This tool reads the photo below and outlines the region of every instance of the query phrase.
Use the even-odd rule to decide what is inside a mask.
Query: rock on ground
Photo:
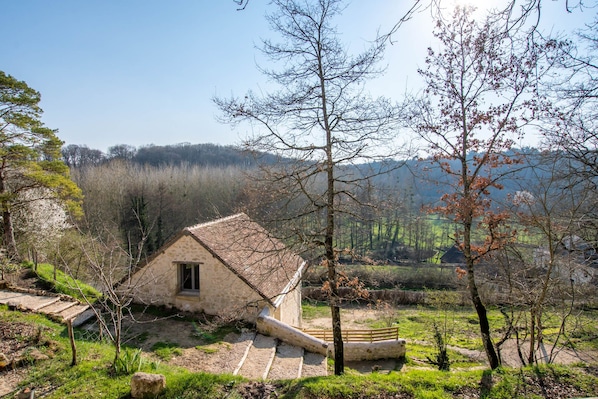
[[[165,376],[160,374],[154,374],[138,372],[131,377],[131,397],[137,399],[150,398],[154,398],[163,392],[166,387],[166,383]]]

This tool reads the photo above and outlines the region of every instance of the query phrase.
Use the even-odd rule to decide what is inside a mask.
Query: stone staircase
[[[57,296],[48,294],[43,295],[32,293],[7,290],[0,290],[0,304],[5,304],[12,308],[45,314],[58,321],[65,323],[70,320],[74,327],[80,326],[95,315],[88,305],[82,304],[75,300],[68,299],[64,296]]]
[[[249,341],[245,352],[233,374],[242,376],[251,379],[267,379],[271,380],[284,379],[294,379],[303,377],[322,376],[327,375],[327,358],[322,355],[304,351],[304,349],[281,341],[275,338],[260,334],[256,334],[253,340]]]

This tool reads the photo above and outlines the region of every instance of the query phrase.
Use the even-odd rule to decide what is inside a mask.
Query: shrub
[[[119,357],[114,364],[114,370],[116,375],[128,375],[132,374],[141,370],[144,362],[141,349],[137,349],[125,348],[121,353]]]

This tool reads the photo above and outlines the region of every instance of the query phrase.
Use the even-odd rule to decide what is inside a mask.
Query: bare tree
[[[140,238],[146,235],[149,226],[153,226],[144,246],[147,255],[158,249],[169,238],[185,227],[235,212],[241,198],[237,198],[244,183],[240,168],[233,166],[220,168],[207,166],[186,165],[174,166],[165,165],[155,166],[144,166],[116,160],[94,167],[73,170],[73,178],[80,186],[85,197],[84,208],[88,222],[82,229],[89,229],[93,234],[104,236],[110,231],[113,235],[123,237],[123,244],[128,243],[135,246],[140,242]]]
[[[249,0],[233,0],[238,6],[239,8],[236,10],[244,10],[247,6],[249,2]]]
[[[550,42],[558,51],[557,61],[559,66],[558,73],[553,79],[547,81],[547,93],[552,95],[552,100],[557,104],[546,123],[543,131],[547,146],[558,151],[571,162],[562,164],[569,167],[561,170],[561,174],[567,171],[570,184],[582,186],[593,191],[592,206],[586,208],[587,212],[584,216],[584,225],[579,227],[585,229],[587,236],[595,245],[598,240],[598,216],[595,210],[598,203],[598,114],[597,110],[598,86],[598,18],[592,24],[577,33],[577,40],[554,40]]]
[[[138,281],[133,285],[130,278],[141,261],[141,257],[133,254],[130,246],[123,245],[119,236],[113,236],[109,230],[102,236],[78,231],[78,234],[73,234],[68,244],[58,250],[56,256],[56,263],[70,278],[71,288],[77,290],[79,294],[95,313],[100,335],[108,339],[114,347],[114,355],[112,367],[115,368],[120,358],[123,339],[126,330],[124,322],[128,320],[137,321],[131,307],[136,291],[142,288],[145,280]],[[92,293],[86,292],[77,279],[84,277],[89,284],[98,289],[101,295],[97,297]],[[147,239],[147,234],[138,245],[138,253],[142,252],[141,248]],[[78,261],[74,261],[73,252],[77,253]]]
[[[118,144],[108,148],[108,155],[107,155],[109,159],[118,159],[126,161],[131,161],[134,157],[137,151],[136,147],[130,145],[124,144]]]
[[[295,234],[295,241],[312,250],[313,257],[320,257],[328,272],[326,287],[329,293],[334,338],[335,360],[335,374],[344,373],[344,363],[340,316],[339,277],[337,270],[338,251],[334,243],[336,221],[348,200],[357,200],[354,189],[367,181],[367,177],[384,172],[395,163],[386,162],[394,153],[395,124],[398,109],[385,98],[372,99],[364,93],[364,82],[380,74],[377,64],[383,55],[384,43],[376,39],[362,54],[350,57],[331,21],[340,14],[343,7],[340,0],[320,0],[315,2],[284,0],[274,0],[276,11],[267,17],[272,30],[281,35],[281,42],[265,40],[261,49],[264,55],[279,66],[277,70],[262,69],[263,73],[281,88],[276,91],[263,95],[250,92],[244,97],[227,99],[215,98],[215,102],[222,112],[222,121],[233,124],[248,120],[253,126],[253,135],[247,138],[245,144],[248,149],[277,154],[281,160],[278,166],[263,168],[261,176],[268,183],[261,184],[256,180],[255,185],[262,190],[261,205],[264,210],[269,195],[276,205],[269,208],[269,218],[285,224],[287,229]]]
[[[540,361],[551,362],[561,346],[559,340],[567,337],[566,321],[572,314],[575,303],[591,278],[586,272],[592,259],[585,259],[584,249],[574,248],[580,239],[577,235],[591,192],[580,186],[571,184],[571,180],[560,172],[568,162],[556,153],[544,153],[534,152],[525,157],[531,166],[528,172],[528,178],[521,182],[521,190],[509,197],[514,218],[530,239],[528,244],[514,243],[501,250],[495,257],[501,268],[501,283],[509,288],[501,302],[510,305],[509,330],[515,335],[522,364],[534,364]],[[550,345],[544,337],[545,320],[560,313],[560,329],[550,338]]]
[[[71,145],[64,146],[61,151],[64,162],[70,168],[80,168],[100,165],[105,159],[105,155],[99,150],[95,149],[91,149],[85,145],[69,144]]]
[[[454,239],[465,255],[468,287],[472,302],[479,318],[481,336],[491,368],[501,365],[493,343],[485,306],[479,293],[476,278],[476,265],[487,253],[496,249],[513,239],[514,232],[504,228],[508,214],[492,206],[489,192],[502,188],[500,181],[518,162],[510,151],[515,138],[523,134],[523,126],[534,118],[534,113],[538,108],[535,88],[536,74],[539,70],[538,57],[541,49],[516,46],[512,37],[500,33],[501,26],[490,21],[478,23],[471,19],[472,8],[457,8],[451,20],[439,19],[435,33],[442,46],[439,53],[429,49],[426,69],[420,71],[427,85],[421,99],[416,101],[412,123],[419,136],[428,144],[432,160],[449,179],[447,193],[442,196],[443,204],[432,209],[451,218],[459,228]],[[472,241],[479,231],[485,235],[484,243]]]
[[[492,18],[500,27],[501,34],[505,34],[509,35],[518,32],[526,31],[532,37],[538,34],[538,29],[542,15],[542,6],[547,0],[504,0],[502,3],[495,6],[489,11]],[[384,36],[392,43],[394,34],[399,30],[401,26],[409,21],[417,15],[427,11],[436,19],[443,19],[442,11],[446,8],[447,1],[439,0],[415,0],[407,11],[403,13],[396,23]],[[564,12],[570,13],[587,9],[591,9],[596,6],[595,0],[561,0],[562,8]]]

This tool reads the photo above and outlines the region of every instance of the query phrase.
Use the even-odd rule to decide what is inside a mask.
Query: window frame
[[[178,292],[182,293],[197,294],[200,292],[201,284],[200,271],[200,267],[201,263],[195,262],[177,262],[177,275],[178,279],[177,284],[178,288]],[[185,268],[190,268],[191,274],[191,288],[185,288],[184,285],[186,283],[185,278],[186,272]]]

